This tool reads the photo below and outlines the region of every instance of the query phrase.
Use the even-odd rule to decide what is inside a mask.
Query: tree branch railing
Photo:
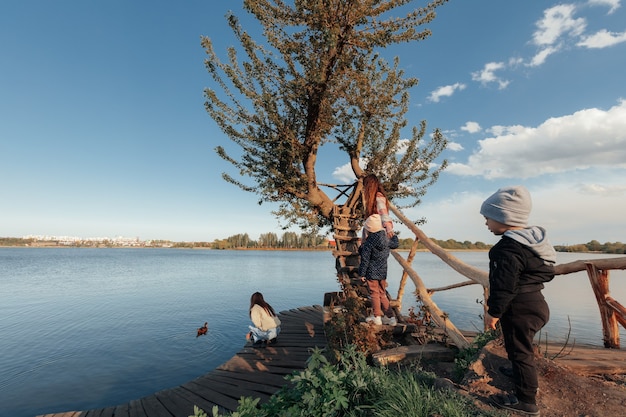
[[[405,260],[395,249],[390,252],[403,269],[396,300],[392,300],[397,308],[402,309],[401,301],[405,291],[406,283],[410,277],[415,286],[416,293],[420,300],[429,311],[435,323],[447,332],[451,340],[460,348],[469,347],[469,342],[448,318],[447,314],[440,309],[432,300],[431,295],[436,292],[459,288],[470,285],[480,284],[483,288],[484,298],[483,308],[486,309],[489,292],[488,272],[467,264],[444,249],[434,242],[396,207],[390,201],[389,209],[415,236],[415,240]],[[610,296],[609,285],[609,271],[613,269],[626,270],[626,257],[588,260],[581,260],[555,266],[555,275],[563,275],[586,270],[598,304],[602,321],[604,346],[608,348],[620,348],[618,323],[626,329],[626,308]],[[427,288],[422,280],[411,265],[417,251],[419,243],[453,269],[470,280],[438,288]],[[360,182],[350,185],[318,184],[338,190],[339,194],[332,202],[336,202],[342,196],[349,198],[344,207],[352,210],[357,201],[355,197],[360,194],[359,186]],[[348,240],[355,240],[354,236]]]
[[[432,299],[422,280],[417,273],[411,267],[408,263],[395,249],[391,251],[393,256],[412,280],[415,284],[417,296],[430,313],[433,320],[440,328],[444,329],[454,344],[460,349],[464,349],[470,346],[469,342],[462,333],[448,318],[446,314],[440,309]]]
[[[475,282],[484,286],[488,286],[488,273],[475,267],[465,263],[442,248],[425,235],[419,228],[391,203],[389,203],[389,208],[403,224],[411,230],[419,241],[432,253],[439,257],[447,264],[459,273]]]
[[[467,264],[454,256],[438,245],[429,238],[393,204],[389,202],[389,208],[401,222],[413,232],[416,239],[405,260],[397,251],[393,250],[392,255],[403,268],[403,272],[399,288],[397,301],[400,309],[407,276],[411,278],[416,287],[417,295],[431,313],[435,322],[443,328],[449,330],[451,338],[459,348],[470,346],[459,330],[447,319],[447,315],[441,311],[431,299],[431,295],[435,292],[458,288],[469,285],[479,284],[483,286],[485,302],[485,309],[489,291],[488,272]],[[618,322],[626,329],[626,308],[610,296],[609,285],[609,270],[626,270],[626,257],[588,260],[581,260],[555,266],[555,275],[563,275],[586,270],[599,307],[602,321],[604,347],[609,348],[620,348]],[[443,287],[428,289],[419,276],[411,266],[420,241],[428,250],[469,280],[455,284]]]

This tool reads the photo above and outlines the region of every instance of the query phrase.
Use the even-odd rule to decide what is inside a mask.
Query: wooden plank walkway
[[[258,398],[265,402],[287,382],[284,377],[296,371],[304,369],[313,347],[325,348],[327,343],[323,328],[323,308],[319,306],[310,306],[280,312],[281,330],[277,343],[264,348],[256,348],[246,345],[230,360],[203,376],[199,377],[180,386],[160,391],[152,395],[113,407],[83,411],[75,411],[41,415],[36,417],[187,417],[193,414],[194,404],[203,409],[210,415],[213,407],[218,406],[222,412],[233,411],[237,408],[239,398],[243,396]]]

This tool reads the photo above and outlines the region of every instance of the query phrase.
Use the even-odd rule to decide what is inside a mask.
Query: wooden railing
[[[611,297],[609,289],[609,272],[613,269],[626,269],[626,257],[614,258],[597,260],[579,261],[570,264],[558,265],[556,270],[566,270],[574,272],[580,269],[571,269],[579,267],[582,262],[586,270],[598,304],[602,322],[604,347],[620,349],[619,331],[618,322],[626,329],[626,309],[618,302]],[[561,272],[562,274],[571,272]]]
[[[483,286],[484,308],[486,309],[489,292],[488,272],[465,263],[438,245],[427,236],[393,204],[389,203],[390,210],[415,236],[415,241],[405,260],[395,249],[391,253],[403,270],[396,300],[392,300],[395,307],[401,310],[401,301],[409,278],[414,282],[417,296],[428,310],[436,324],[447,331],[449,338],[460,348],[469,347],[469,342],[448,318],[447,314],[440,309],[432,300],[431,295],[436,292],[477,284]],[[586,270],[600,310],[603,332],[604,346],[608,348],[620,348],[618,323],[626,329],[626,308],[610,296],[609,285],[609,271],[613,269],[626,269],[626,257],[577,261],[555,266],[556,276]],[[347,202],[334,208],[334,226],[337,248],[334,252],[341,283],[349,284],[358,266],[358,232],[361,218],[354,210],[361,194],[362,184],[358,181],[348,186],[341,186],[329,184],[320,184],[337,190],[339,194],[334,203],[341,197],[347,197]],[[411,266],[419,242],[432,253],[437,256],[453,269],[470,280],[439,288],[427,288],[417,273]]]
[[[398,290],[397,301],[401,309],[401,301],[408,276],[415,285],[417,294],[423,304],[429,309],[435,322],[443,328],[447,329],[452,340],[460,348],[469,346],[468,342],[457,328],[447,319],[447,315],[438,308],[430,296],[435,292],[469,285],[482,284],[486,307],[489,290],[488,272],[479,269],[465,263],[442,248],[425,235],[419,228],[390,202],[390,209],[400,221],[414,233],[416,239],[405,260],[396,250],[392,251],[392,255],[403,268],[403,273]],[[554,266],[556,275],[563,275],[586,270],[600,310],[603,332],[603,341],[606,348],[620,348],[618,323],[626,329],[626,308],[610,296],[609,285],[609,270],[626,269],[626,257],[587,260],[582,260]],[[427,288],[417,273],[412,269],[411,264],[417,250],[418,242],[422,243],[425,247],[451,267],[469,280],[445,287],[435,288]]]

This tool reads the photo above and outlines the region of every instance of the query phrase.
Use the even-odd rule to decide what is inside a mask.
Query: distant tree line
[[[22,246],[33,243],[34,239],[28,239],[9,237],[0,237],[0,246]]]
[[[213,247],[211,242],[202,242],[204,241],[196,242],[178,242],[162,241],[152,241],[153,246],[168,246],[174,248],[205,248],[209,249]]]
[[[247,233],[234,235],[224,239],[214,241],[212,245],[212,249],[324,249],[328,248],[328,240],[325,236],[310,234],[298,234],[294,232],[284,232],[280,238],[276,233],[262,233],[257,240],[252,240]]]
[[[156,247],[191,248],[233,249],[327,249],[332,247],[327,238],[321,235],[303,234],[298,234],[294,232],[285,232],[280,237],[275,233],[262,233],[257,240],[250,239],[247,233],[233,235],[225,239],[217,239],[212,242],[175,242],[164,240],[157,240],[151,241],[149,246]],[[566,252],[585,253],[589,252],[613,254],[626,254],[626,244],[619,242],[607,242],[603,244],[595,240],[584,244],[564,245],[555,245],[555,250],[559,252]],[[449,250],[488,250],[493,246],[482,242],[458,241],[451,239],[445,240],[431,239],[443,248]],[[10,237],[0,237],[0,246],[30,246],[36,243],[34,239],[29,239]],[[415,242],[412,238],[400,239],[399,240],[399,249],[409,250]],[[80,242],[77,246],[93,246],[93,243]],[[417,250],[424,250],[426,249],[420,242]],[[110,242],[105,242],[110,246],[116,246]],[[57,242],[49,242],[53,244]]]
[[[486,250],[490,249],[492,245],[489,245],[482,242],[471,242],[466,240],[462,242],[452,239],[444,240],[432,239],[435,243],[444,249],[451,250]],[[404,239],[399,239],[399,249],[410,249],[413,245],[415,239],[409,238]],[[417,250],[426,250],[426,247],[422,243],[418,243]]]
[[[280,238],[274,233],[269,233],[261,234],[258,240],[251,240],[248,234],[239,234],[231,236],[225,239],[218,239],[213,242],[212,249],[264,249],[268,248],[279,249],[324,249],[333,247],[328,238],[320,235],[301,234],[299,235],[293,232],[286,232]],[[460,242],[453,239],[443,240],[432,239],[444,249],[455,250],[487,250],[492,246],[481,242],[473,242],[468,241]],[[414,239],[410,238],[399,239],[399,249],[410,249],[414,243]],[[417,250],[425,250],[426,248],[420,243]]]
[[[602,244],[596,240],[593,240],[585,244],[565,245],[559,245],[554,248],[559,252],[574,252],[578,253],[591,252],[607,253],[612,254],[626,254],[626,244],[619,242],[607,242]]]

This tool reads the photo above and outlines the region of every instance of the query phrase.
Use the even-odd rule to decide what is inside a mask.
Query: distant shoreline
[[[19,244],[9,245],[0,243],[0,248],[9,248],[13,247],[18,248],[71,248],[116,249],[120,248],[135,249],[183,249],[204,250],[227,251],[331,251],[336,249],[332,247],[322,246],[307,248],[289,248],[279,247],[275,248],[267,247],[254,247],[246,248],[242,247],[226,248],[214,248],[206,246],[180,246],[176,245],[158,246],[139,245],[135,246],[127,245],[76,245],[58,244],[50,242],[38,242],[33,244]],[[461,249],[458,251],[484,251],[479,249]],[[428,249],[420,249],[416,252],[428,252]],[[398,251],[408,251],[411,249],[403,249],[401,247]]]
[[[310,247],[233,247],[221,241],[209,242],[200,241],[196,242],[176,242],[161,240],[142,241],[125,239],[96,241],[90,240],[68,241],[52,239],[48,240],[43,240],[20,238],[0,237],[0,248],[68,248],[117,249],[121,248],[132,249],[177,249],[243,251],[294,251],[327,252],[336,250],[333,239]],[[624,256],[626,251],[626,245],[618,242],[613,244],[609,242],[602,244],[596,241],[592,241],[586,244],[582,244],[566,246],[557,245],[553,246],[558,253],[601,254]],[[434,243],[447,252],[488,252],[493,245],[488,245],[481,242],[458,242],[451,239],[444,241],[433,239]],[[409,252],[414,243],[408,240],[400,242],[399,252]],[[415,252],[431,252],[421,243]],[[284,242],[275,242],[280,245]]]
[[[178,250],[182,249],[201,250],[226,251],[287,251],[291,252],[304,251],[316,252],[327,251],[332,251],[334,248],[237,248],[217,249],[206,247],[171,247],[149,246],[81,246],[59,245],[4,245],[0,244],[0,248],[22,248],[26,249],[41,248],[60,248],[64,249],[79,248],[104,249],[167,249]],[[489,249],[443,249],[449,252],[488,252]],[[596,254],[619,255],[624,254],[614,254],[597,251],[587,251],[585,252],[561,252],[564,253]],[[395,249],[399,252],[409,252],[411,249]],[[416,252],[431,252],[427,249],[417,249]]]
[[[0,248],[81,248],[104,249],[175,249],[211,250],[218,251],[311,251],[315,252],[320,251],[331,251],[335,248],[320,247],[316,248],[269,248],[265,247],[247,248],[221,248],[199,247],[145,246],[102,245],[100,246],[75,245],[40,244],[30,245],[10,245],[0,244]],[[447,249],[443,248],[447,251],[456,252],[488,252],[490,249]],[[400,248],[395,250],[401,252],[408,252],[411,250]],[[429,250],[420,248],[415,252],[430,252]]]
[[[236,248],[218,249],[207,247],[191,247],[155,246],[141,246],[103,245],[99,246],[77,245],[57,245],[53,244],[37,245],[6,245],[0,244],[0,248],[23,248],[27,249],[40,248],[61,248],[65,249],[78,248],[105,249],[167,249],[178,250],[182,249],[203,250],[226,251],[250,251],[254,250],[261,251],[332,251],[332,248]]]

